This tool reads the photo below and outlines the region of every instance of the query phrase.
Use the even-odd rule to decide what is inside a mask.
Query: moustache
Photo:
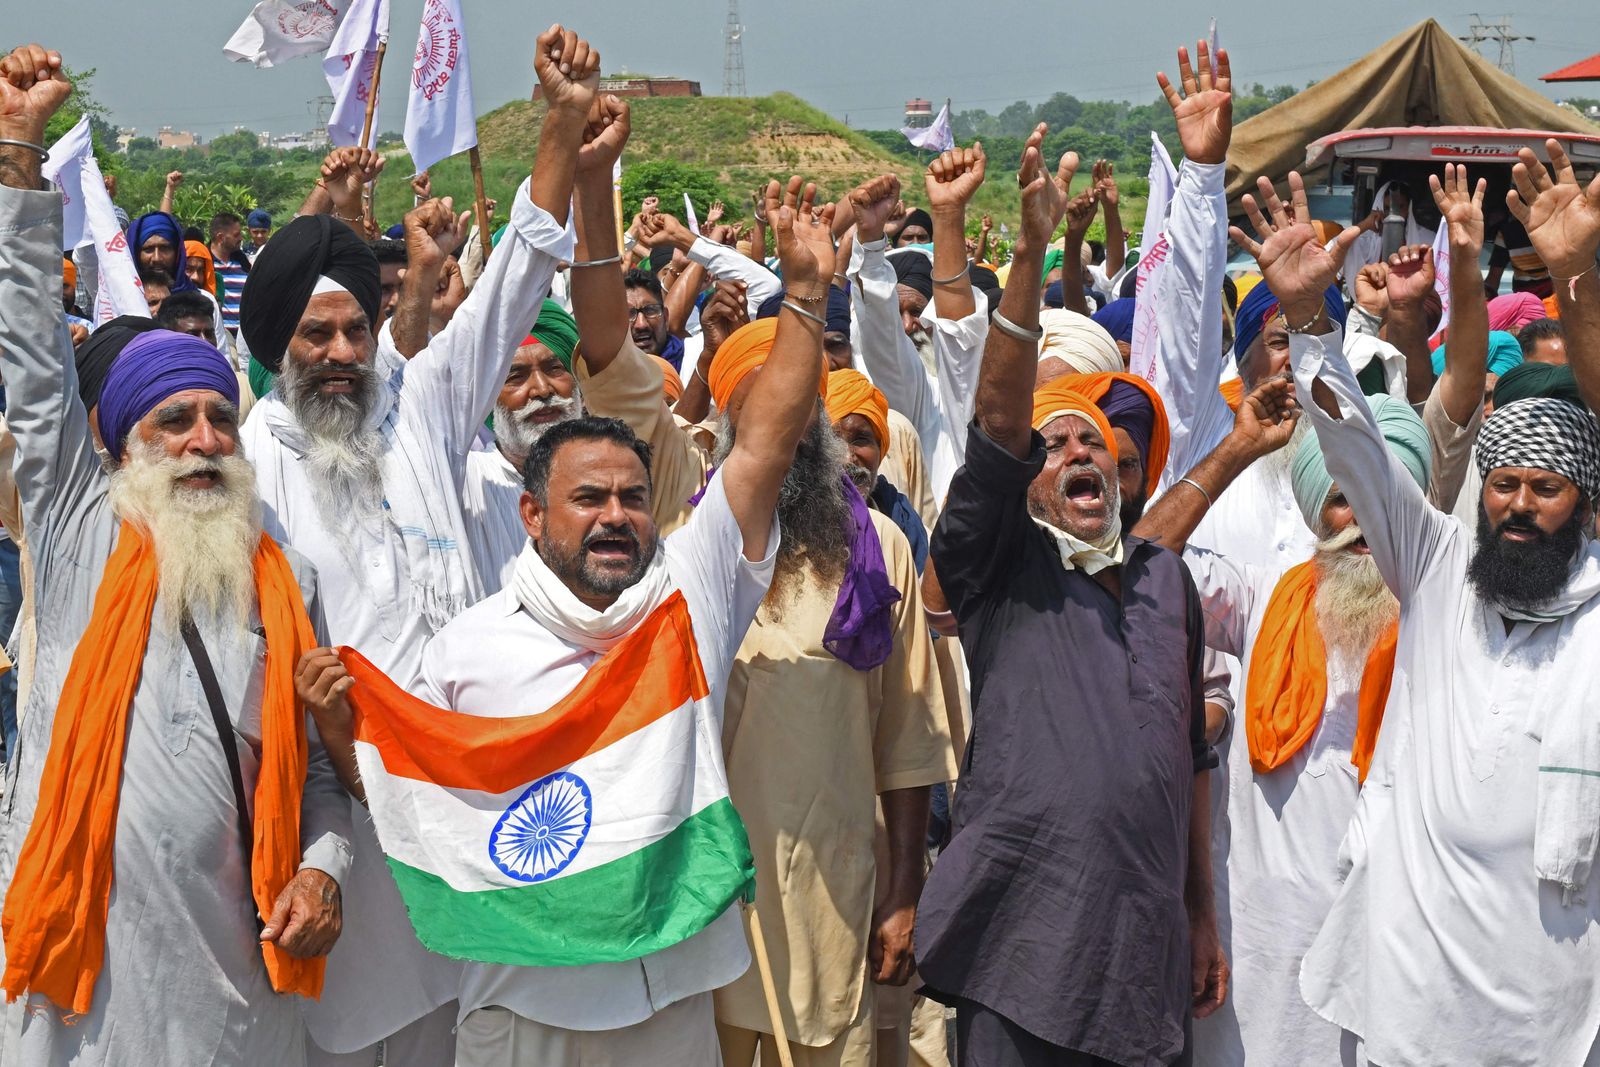
[[[1318,550],[1328,552],[1336,552],[1345,550],[1360,541],[1365,536],[1357,524],[1353,523],[1350,526],[1321,540],[1317,546]]]
[[[624,540],[632,552],[637,553],[641,548],[638,536],[630,526],[624,525],[604,525],[584,538],[582,546],[585,551],[598,542],[612,540]]]

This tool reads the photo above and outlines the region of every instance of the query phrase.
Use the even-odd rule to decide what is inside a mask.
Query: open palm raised
[[[1289,185],[1293,216],[1277,195],[1267,177],[1258,178],[1258,187],[1270,217],[1264,217],[1255,197],[1246,193],[1242,200],[1247,215],[1262,240],[1258,242],[1238,227],[1230,227],[1230,233],[1238,244],[1257,259],[1264,281],[1293,321],[1312,318],[1324,305],[1324,293],[1335,281],[1349,249],[1361,232],[1355,227],[1348,227],[1325,249],[1312,225],[1303,181],[1298,172],[1290,172]]]

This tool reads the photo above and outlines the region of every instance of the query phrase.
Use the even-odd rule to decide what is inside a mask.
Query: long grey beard
[[[1318,578],[1315,601],[1318,624],[1326,648],[1339,651],[1348,660],[1363,661],[1385,629],[1395,622],[1400,614],[1398,600],[1385,584],[1374,557],[1350,552],[1347,548],[1362,536],[1360,529],[1353,524],[1344,530],[1319,541],[1314,558]]]
[[[130,436],[128,463],[111,474],[108,497],[116,515],[143,528],[151,539],[157,557],[160,608],[154,621],[175,633],[185,616],[242,626],[255,599],[254,559],[261,533],[261,510],[253,466],[239,453],[207,459],[171,456]],[[208,490],[179,485],[178,479],[203,471],[214,471],[222,477],[219,485]]]
[[[1269,454],[1258,461],[1263,473],[1275,481],[1280,481],[1285,485],[1289,484],[1292,466],[1296,453],[1307,434],[1314,432],[1309,425],[1310,419],[1302,418],[1297,421],[1289,440],[1283,447]]]
[[[817,418],[798,444],[795,458],[780,487],[777,508],[781,539],[774,571],[774,579],[766,603],[775,618],[781,617],[781,607],[797,589],[797,580],[807,568],[823,587],[835,586],[842,580],[850,554],[849,511],[842,476],[848,463],[848,451],[821,411]],[[736,436],[732,424],[725,414],[720,417],[715,458],[719,466],[731,452]]]
[[[356,377],[356,391],[347,395],[325,396],[318,393],[310,369],[291,359],[285,359],[281,385],[286,405],[309,439],[309,447],[303,459],[316,503],[330,533],[343,530],[352,522],[369,526],[381,519],[383,436],[378,428],[366,425],[379,396],[380,378],[371,360],[338,368]]]
[[[582,417],[585,413],[581,393],[576,390],[571,398],[552,397],[531,399],[515,412],[497,403],[494,412],[494,432],[496,443],[503,455],[520,469],[532,448],[550,428],[562,422]],[[545,424],[531,422],[531,415],[551,409],[561,412],[559,420]]]

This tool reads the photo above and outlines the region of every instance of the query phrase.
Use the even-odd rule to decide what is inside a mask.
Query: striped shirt
[[[218,284],[218,295],[221,301],[224,325],[232,332],[238,332],[240,300],[249,269],[248,263],[241,254],[236,260],[226,260],[219,257],[215,258],[214,268]]]

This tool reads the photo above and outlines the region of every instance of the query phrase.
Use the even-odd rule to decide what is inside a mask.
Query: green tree
[[[628,219],[638,212],[644,196],[659,196],[662,210],[675,216],[682,216],[684,195],[688,194],[700,218],[704,218],[712,201],[721,199],[730,204],[736,204],[710,169],[670,160],[652,160],[625,167],[622,177],[623,210]]]

